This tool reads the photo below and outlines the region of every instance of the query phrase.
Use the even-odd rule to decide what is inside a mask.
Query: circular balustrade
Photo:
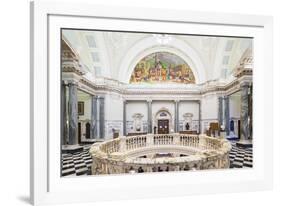
[[[231,145],[226,139],[210,137],[205,135],[177,134],[151,134],[117,138],[92,145],[90,151],[93,160],[92,167],[92,174],[111,174],[152,172],[169,171],[196,170],[229,168],[229,153],[231,149]]]

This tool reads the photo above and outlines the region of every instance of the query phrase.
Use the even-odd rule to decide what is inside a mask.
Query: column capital
[[[246,81],[242,81],[244,82],[240,82],[240,88],[245,87],[250,87],[252,83],[253,82]]]
[[[78,86],[78,81],[76,80],[64,80],[67,85],[69,86],[73,85],[71,86]]]
[[[62,84],[63,86],[67,86],[68,85],[68,81],[66,80],[62,80]]]
[[[98,98],[98,96],[96,95],[91,95],[92,99],[93,99],[97,100]]]
[[[152,103],[153,100],[151,99],[146,99],[147,104],[148,103]]]

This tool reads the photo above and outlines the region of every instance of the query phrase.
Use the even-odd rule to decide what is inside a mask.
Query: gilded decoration
[[[177,56],[171,53],[165,52],[157,52],[149,55],[140,60],[138,64],[135,67],[130,79],[130,83],[165,83],[169,82],[174,83],[195,84],[195,78],[193,72],[189,66],[184,60]]]

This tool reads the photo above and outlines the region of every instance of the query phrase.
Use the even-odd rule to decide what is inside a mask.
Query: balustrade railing
[[[104,142],[100,146],[100,150],[105,153],[110,154],[114,152],[122,152],[131,151],[136,149],[141,148],[156,146],[169,145],[173,145],[203,149],[213,150],[217,150],[222,147],[221,139],[216,138],[203,135],[181,134],[155,134],[157,135],[150,134],[146,134],[148,135],[132,136],[126,137],[122,137]]]
[[[163,135],[154,135],[153,138],[153,145],[173,145],[174,143],[174,137],[173,135],[169,135],[165,134]]]
[[[205,135],[181,134],[175,133],[177,134],[152,134],[124,137],[122,137],[100,143],[94,144],[91,148],[90,152],[92,155],[93,160],[92,169],[93,174],[101,174],[124,173],[132,171],[142,172],[143,171],[147,172],[162,171],[175,171],[184,170],[201,169],[224,168],[229,167],[229,161],[228,154],[231,148],[231,145],[226,139],[210,137]],[[189,154],[182,157],[177,156],[166,159],[161,158],[157,159],[145,158],[139,158],[135,159],[134,155],[142,152],[141,148],[146,148],[143,152],[147,152],[150,147],[152,151],[155,149],[161,151],[161,149],[166,149],[170,150],[169,146],[177,148],[175,151],[194,151]],[[131,154],[133,158],[129,158]],[[169,162],[171,159],[171,165]]]
[[[180,145],[185,146],[194,147],[198,148],[196,147],[199,147],[199,136],[197,135],[180,135]]]
[[[116,152],[119,152],[120,150],[120,139],[115,139],[113,140],[107,141],[106,144],[101,144],[100,149],[103,152],[109,154]]]
[[[141,136],[135,136],[127,137],[125,142],[126,146],[127,147],[125,147],[127,151],[132,150],[139,148],[146,147],[147,145],[147,136],[143,135]]]

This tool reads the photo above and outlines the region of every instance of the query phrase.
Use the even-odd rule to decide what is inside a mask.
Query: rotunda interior
[[[216,169],[252,168],[252,101],[253,85],[252,74],[253,70],[252,39],[241,37],[206,36],[182,34],[159,34],[134,32],[63,29],[61,39],[61,152],[62,158],[61,175],[66,176],[158,172]]]

